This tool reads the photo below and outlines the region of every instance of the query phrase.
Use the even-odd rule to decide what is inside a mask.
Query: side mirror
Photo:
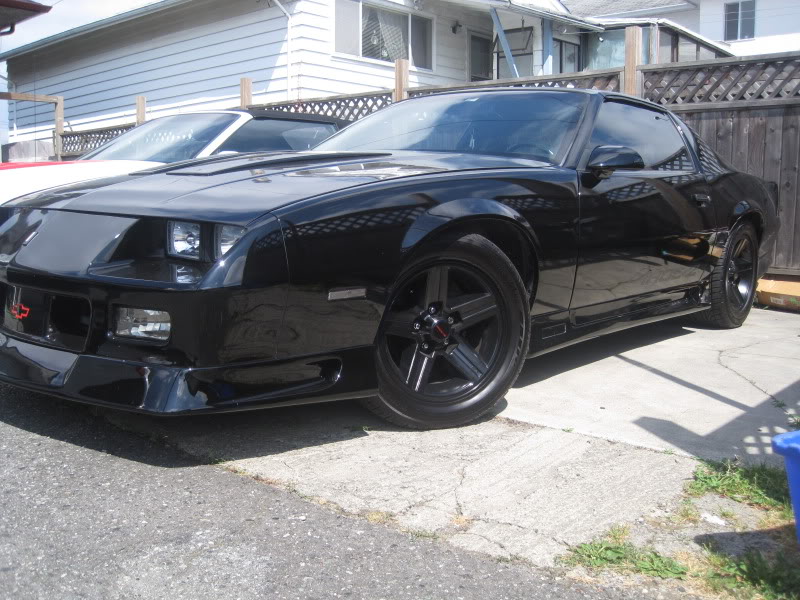
[[[587,164],[587,170],[600,179],[606,178],[614,171],[620,169],[628,170],[641,169],[645,167],[644,161],[640,154],[634,150],[623,146],[603,145],[595,147],[592,151]]]

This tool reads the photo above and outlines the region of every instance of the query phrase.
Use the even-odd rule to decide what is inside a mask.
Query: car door
[[[592,149],[605,145],[628,147],[642,156],[644,169],[617,169],[600,177],[579,168],[580,188],[579,259],[571,306],[576,324],[612,317],[653,304],[681,298],[689,288],[696,287],[706,271],[709,237],[715,225],[708,186],[674,121],[666,112],[624,99],[606,98],[598,110],[589,142],[583,153],[580,166],[585,166]]]

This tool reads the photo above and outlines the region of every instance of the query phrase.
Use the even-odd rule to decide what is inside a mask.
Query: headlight
[[[164,311],[125,307],[117,307],[116,312],[114,335],[123,337],[164,341],[169,340],[171,329],[171,319],[169,313]]]
[[[224,256],[243,235],[246,231],[246,229],[242,227],[227,225],[218,225],[216,229],[216,257]]]
[[[195,223],[168,221],[168,254],[177,257],[198,260],[201,258],[201,226]]]

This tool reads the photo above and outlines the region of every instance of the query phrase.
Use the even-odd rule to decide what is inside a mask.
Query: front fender
[[[417,217],[406,233],[402,243],[402,251],[409,252],[431,237],[456,224],[468,225],[478,221],[487,219],[504,221],[518,230],[532,246],[535,255],[540,248],[536,235],[530,223],[517,212],[511,208],[495,200],[470,198],[451,201],[434,206]]]

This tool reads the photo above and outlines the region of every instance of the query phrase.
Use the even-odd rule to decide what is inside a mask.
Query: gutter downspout
[[[292,19],[290,13],[285,9],[280,0],[273,0],[278,8],[283,12],[287,20],[287,42],[286,46],[287,64],[287,100],[292,100],[292,42]]]
[[[519,76],[518,70],[516,65],[507,40],[504,29],[501,23],[495,7],[491,7],[490,12],[499,40],[511,72],[513,78],[518,78]]]

